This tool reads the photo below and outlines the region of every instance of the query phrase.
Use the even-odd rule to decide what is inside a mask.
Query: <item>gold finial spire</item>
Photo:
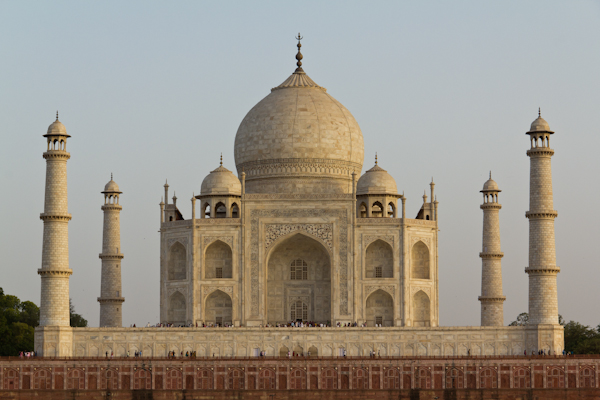
[[[59,114],[57,109],[56,116],[56,121],[59,121]]]
[[[375,165],[378,165],[378,158],[377,153],[376,151],[375,158]]]
[[[538,117],[541,117],[541,107],[538,107]]]
[[[223,159],[222,154],[221,152],[220,159],[220,166],[224,165],[223,164]]]
[[[489,176],[490,181],[492,178],[491,170],[490,169]]]
[[[296,54],[297,64],[296,62],[297,68],[294,73],[303,73],[302,64],[301,60],[303,59],[303,55],[301,53],[301,45],[300,41],[304,38],[300,36],[299,32],[297,37],[294,38],[298,40],[297,49],[298,47],[298,53]]]
[[[113,179],[113,174],[111,171],[111,182]]]

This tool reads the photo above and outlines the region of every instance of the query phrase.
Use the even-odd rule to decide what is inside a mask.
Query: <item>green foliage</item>
[[[87,327],[87,320],[82,317],[81,315],[76,313],[71,299],[69,300],[70,322],[70,326],[73,327]]]
[[[34,351],[34,328],[39,325],[39,308],[33,303],[29,301],[21,302],[18,297],[11,295],[6,295],[1,287],[0,290],[0,339],[0,356],[16,356],[21,351]]]
[[[511,326],[524,326],[528,325],[529,316],[527,312],[522,312],[524,313],[519,314],[515,321],[512,322],[508,325]]]

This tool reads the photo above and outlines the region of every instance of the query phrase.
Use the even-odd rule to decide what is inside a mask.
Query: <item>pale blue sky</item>
[[[435,179],[440,221],[440,320],[443,325],[478,325],[481,266],[481,188],[490,170],[503,191],[500,197],[506,324],[527,308],[527,279],[528,223],[524,215],[528,208],[529,141],[525,134],[539,107],[555,133],[552,141],[556,219],[559,307],[563,317],[594,326],[600,323],[600,274],[594,250],[598,244],[600,219],[596,204],[600,197],[599,172],[600,80],[600,1],[429,1],[366,2],[362,1],[244,2],[72,1],[0,2],[0,112],[4,144],[0,156],[0,184],[3,189],[0,236],[0,285],[8,293],[39,303],[42,224],[45,170],[43,135],[58,109],[70,135],[69,187],[71,291],[76,308],[96,327],[99,321],[100,259],[102,229],[101,192],[112,171],[122,191],[122,224],[124,325],[159,321],[159,206],[165,178],[176,192],[185,218],[190,218],[190,199],[223,151],[224,165],[234,171],[233,144],[237,127],[248,110],[295,70],[296,33],[303,33],[304,71],[351,111],[362,128],[365,141],[364,171],[372,166],[375,152],[407,197],[407,215],[415,217],[432,175]]]

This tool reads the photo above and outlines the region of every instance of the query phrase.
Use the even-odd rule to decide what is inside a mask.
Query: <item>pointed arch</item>
[[[187,263],[187,252],[185,246],[179,242],[175,242],[170,248],[168,254],[168,280],[185,280],[187,277],[187,273],[186,269]]]
[[[383,205],[379,201],[375,201],[377,202],[374,202],[371,208],[371,216],[374,217],[383,217],[384,209]]]
[[[430,327],[430,300],[428,295],[424,291],[420,290],[414,294],[413,299],[413,323],[415,327]]]
[[[464,389],[464,372],[460,369],[455,367],[451,367],[446,370],[446,389]]]
[[[381,325],[389,327],[393,326],[394,304],[392,296],[388,293],[380,289],[370,294],[366,301],[365,312],[365,317],[368,326],[372,327],[376,325]]]
[[[202,218],[211,218],[211,209],[210,204],[209,202],[205,202],[202,207],[201,219]]]
[[[215,206],[215,218],[226,218],[227,212],[227,208],[224,203],[220,202],[218,202]]]
[[[205,314],[206,322],[220,326],[231,325],[233,318],[233,306],[231,297],[226,293],[220,290],[216,290],[209,295],[208,295],[205,301]]]
[[[239,206],[234,201],[231,206],[231,214],[230,212],[231,218],[240,218]]]
[[[276,376],[274,368],[262,368],[259,373],[258,382],[259,382],[258,387],[259,390],[276,390]]]
[[[67,385],[66,389],[71,390],[85,390],[85,373],[83,369],[79,368],[72,368],[68,370],[67,375],[66,383]]]
[[[396,218],[396,207],[394,203],[392,202],[390,202],[387,207],[387,217],[392,218]]]
[[[205,279],[228,279],[232,278],[233,267],[233,254],[230,246],[221,240],[216,240],[206,248],[204,257],[205,263]]]
[[[138,390],[148,390],[152,389],[152,375],[150,371],[143,368],[140,368],[134,372],[134,380],[133,389]]]
[[[380,239],[379,239],[368,245],[365,254],[365,278],[375,278],[379,279],[384,278],[393,278],[393,268],[394,260],[392,247],[386,242]]]
[[[365,203],[363,202],[362,202],[359,207],[359,218],[367,218],[367,207]]]
[[[197,370],[196,379],[196,389],[205,390],[212,390],[214,387],[214,378],[213,371],[209,368],[201,368]]]
[[[411,279],[430,279],[430,254],[429,249],[423,241],[419,241],[413,245],[411,252]]]
[[[180,291],[176,291],[169,297],[168,314],[168,322],[175,324],[185,324],[186,320],[187,310],[186,300],[184,295]]]

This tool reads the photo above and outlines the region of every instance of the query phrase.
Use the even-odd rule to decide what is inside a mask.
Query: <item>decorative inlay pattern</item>
[[[205,300],[209,295],[218,290],[223,291],[221,292],[227,293],[233,300],[233,287],[231,286],[203,286],[203,289],[202,287],[203,292],[202,299]]]
[[[327,245],[329,252],[333,252],[333,224],[267,224],[265,227],[265,249],[270,248],[273,243],[280,237],[295,231],[303,231],[322,240]]]
[[[167,248],[169,248],[176,242],[178,242],[187,247],[188,239],[187,237],[179,237],[175,238],[169,238],[167,241]]]
[[[383,236],[381,235],[366,235],[363,237],[364,247],[365,249],[368,245],[377,240],[382,240],[386,242],[392,246],[393,249],[394,245],[394,237],[390,235]]]
[[[422,291],[426,293],[431,300],[431,287],[425,286],[412,286],[411,289],[411,298],[416,293],[419,291]]]
[[[421,241],[425,243],[430,249],[431,247],[431,238],[427,237],[420,237],[415,236],[411,237],[411,244],[413,245],[419,241]]]
[[[324,199],[337,200],[349,200],[353,199],[352,194],[336,193],[330,194],[326,193],[304,194],[301,193],[297,194],[247,194],[244,196],[245,200],[293,200],[297,199],[304,200]]]
[[[395,298],[395,287],[391,285],[368,285],[370,286],[365,286],[365,298],[366,298],[372,293],[378,290],[382,290],[386,292],[392,296],[392,298]]]
[[[186,286],[172,286],[167,288],[167,297],[170,298],[173,293],[178,292],[180,292],[187,300],[186,290]]]
[[[336,217],[339,223],[339,264],[338,268],[340,312],[341,315],[349,315],[348,306],[348,297],[349,293],[348,286],[348,213],[344,210],[302,209],[271,209],[269,210],[252,210],[250,217],[250,233],[251,237],[250,248],[250,286],[251,308],[251,315],[255,317],[259,317],[260,303],[260,296],[264,289],[260,284],[259,279],[260,272],[259,259],[259,222],[260,218],[287,218]]]
[[[232,249],[233,247],[233,237],[229,236],[206,236],[203,238],[204,248],[205,248],[210,244],[213,242],[218,240],[228,244]]]

